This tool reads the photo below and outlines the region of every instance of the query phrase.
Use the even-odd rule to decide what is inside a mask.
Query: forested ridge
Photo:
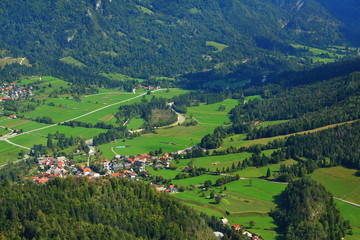
[[[290,183],[285,190],[280,194],[278,207],[270,214],[283,232],[285,233],[285,240],[315,239],[324,240],[335,240],[344,237],[346,230],[350,227],[349,223],[342,218],[333,200],[332,196],[325,188],[309,178],[304,178]]]
[[[357,17],[350,21],[343,12],[337,13],[333,11],[335,3],[325,3],[321,0],[293,1],[269,1],[249,0],[243,1],[233,0],[225,2],[216,0],[204,1],[199,0],[193,1],[155,1],[151,0],[143,1],[94,1],[38,0],[29,2],[4,0],[0,4],[0,20],[2,24],[0,28],[0,56],[27,57],[33,65],[42,62],[57,61],[62,58],[71,56],[95,71],[120,72],[133,76],[170,75],[216,68],[222,73],[232,72],[242,66],[260,69],[267,65],[274,69],[279,68],[279,62],[292,62],[284,59],[285,55],[297,51],[288,44],[296,42],[308,45],[321,46],[348,43],[357,43],[358,31],[355,30],[358,23]],[[358,3],[352,2],[340,7],[355,16]],[[249,64],[238,64],[245,59]],[[323,24],[324,21],[331,24]],[[55,63],[51,65],[55,69]],[[347,32],[343,33],[344,28]]]
[[[97,181],[90,181],[85,178],[73,178],[69,177],[65,179],[55,179],[44,185],[36,185],[32,183],[19,184],[6,181],[2,182],[1,188],[2,192],[1,203],[0,231],[3,239],[143,239],[213,239],[213,233],[206,224],[206,220],[197,213],[165,194],[158,193],[154,188],[146,184],[122,179],[101,179]]]

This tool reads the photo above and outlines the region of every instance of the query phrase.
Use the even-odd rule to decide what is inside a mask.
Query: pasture
[[[25,132],[31,130],[47,126],[47,124],[40,123],[33,121],[16,118],[18,119],[7,119],[0,122],[0,125],[11,129],[15,129],[19,130],[21,129]]]
[[[57,131],[62,134],[65,134],[66,137],[74,136],[78,136],[83,138],[85,140],[90,139],[102,132],[106,132],[108,130],[103,129],[78,127],[74,128],[67,126],[56,125],[56,126],[51,127],[33,132],[20,135],[10,139],[13,142],[17,144],[31,148],[35,144],[41,144],[46,145],[47,139],[48,134],[55,134]]]
[[[207,134],[212,132],[214,128],[209,126],[198,126],[192,126],[186,127],[182,126],[178,126],[167,128],[156,129],[156,133],[150,133],[144,134],[138,137],[124,141],[120,139],[112,143],[106,144],[99,146],[99,149],[102,151],[105,158],[112,158],[115,154],[111,151],[111,147],[122,146],[130,146],[122,149],[115,149],[117,154],[128,155],[132,155],[146,153],[162,148],[162,152],[172,152],[185,149],[186,148],[198,144],[203,136]]]
[[[206,46],[210,46],[215,48],[216,50],[214,51],[215,53],[223,51],[224,49],[228,47],[228,45],[220,43],[213,41],[206,41]]]
[[[15,146],[3,141],[0,141],[0,166],[9,163],[7,162],[12,162],[17,160],[18,156],[19,156],[18,153],[20,153],[23,148],[18,148],[20,147]]]
[[[31,65],[28,60],[29,59],[23,58],[18,58],[7,57],[0,59],[0,68],[2,68],[6,66],[7,65],[8,65],[12,64],[17,63],[22,65],[31,66]]]
[[[333,194],[333,196],[355,203],[360,204],[360,177],[355,175],[358,170],[353,169],[349,169],[342,167],[332,167],[330,168],[321,168],[314,171],[310,176],[317,181],[326,187],[327,190]]]
[[[250,153],[244,152],[246,153],[239,153],[226,155],[212,156],[190,159],[182,159],[179,164],[176,164],[180,167],[184,167],[190,163],[194,166],[198,167],[202,167],[214,171],[217,169],[222,170],[222,169],[231,168],[231,167],[233,163],[236,167],[239,162],[241,162],[246,158],[247,158],[251,157],[251,153]]]
[[[78,60],[70,56],[67,56],[69,57],[65,57],[60,59],[58,59],[62,62],[72,65],[79,67],[85,67],[86,65]]]
[[[227,124],[231,121],[230,120],[227,113],[238,104],[238,100],[232,99],[227,99],[223,101],[218,103],[210,104],[201,104],[198,106],[189,107],[188,106],[186,115],[190,118],[192,118],[191,117],[201,125],[212,125],[217,126]],[[220,105],[226,106],[224,111],[219,111],[219,109]]]
[[[345,220],[349,220],[351,225],[353,234],[351,235],[346,234],[345,239],[350,240],[356,240],[360,239],[360,208],[342,202],[337,200],[335,200],[335,202]]]
[[[249,221],[255,221],[255,227],[249,230],[261,235],[266,239],[273,239],[275,240],[278,235],[275,230],[276,226],[271,217],[268,216],[268,212],[275,207],[274,196],[278,194],[285,189],[286,185],[278,184],[260,180],[258,179],[253,179],[250,187],[249,180],[241,180],[226,184],[227,190],[224,190],[224,186],[210,188],[217,194],[225,194],[220,204],[216,204],[213,199],[209,199],[206,197],[210,195],[210,191],[204,191],[196,189],[191,191],[183,192],[172,195],[179,199],[196,210],[205,212],[209,215],[213,215],[217,217],[225,216],[229,219],[229,225],[240,224],[246,227],[249,227]],[[192,184],[190,179],[177,180],[180,181],[188,181],[187,184]],[[231,214],[230,215],[226,215],[226,211]],[[213,178],[213,183],[216,181]],[[209,175],[204,175],[205,177]]]

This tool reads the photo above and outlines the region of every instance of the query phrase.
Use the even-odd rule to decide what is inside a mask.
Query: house
[[[14,119],[18,118],[17,117],[16,115],[9,115],[9,118]]]
[[[254,121],[251,123],[255,126],[257,126],[261,124],[261,122],[259,121]]]
[[[224,217],[221,217],[220,220],[225,226],[228,222],[228,219]]]
[[[220,232],[214,232],[214,234],[216,237],[220,239],[224,237],[224,234]]]
[[[237,224],[234,224],[232,227],[234,230],[239,231],[241,230],[241,225]]]

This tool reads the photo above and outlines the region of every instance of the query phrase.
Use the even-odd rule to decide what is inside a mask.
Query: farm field
[[[246,153],[238,153],[226,155],[213,156],[201,157],[202,158],[186,159],[180,160],[180,164],[176,164],[180,167],[185,167],[191,161],[193,166],[206,168],[207,169],[211,169],[209,170],[214,171],[219,168],[220,172],[224,167],[226,169],[228,166],[230,169],[233,163],[236,167],[239,162],[241,162],[246,158],[252,157],[250,156],[253,154],[249,153],[245,152]]]
[[[78,67],[82,67],[86,66],[86,65],[70,56],[67,56],[69,57],[65,57],[60,59],[59,60],[65,63],[73,65]]]
[[[218,188],[215,187],[211,190],[215,190],[215,194],[224,194],[225,196],[220,204],[215,204],[213,199],[207,199],[206,196],[209,196],[210,192],[206,191],[196,190],[179,193],[172,195],[195,209],[218,217],[225,216],[229,219],[229,224],[240,224],[245,226],[249,226],[249,221],[255,221],[255,227],[251,230],[261,235],[266,239],[273,239],[275,240],[278,235],[275,231],[276,226],[275,226],[271,217],[267,214],[271,209],[275,207],[274,196],[278,194],[285,189],[286,185],[278,184],[256,179],[252,179],[251,187],[249,184],[249,180],[241,180],[233,182]],[[190,179],[178,180],[181,181],[187,180],[190,185],[191,183]],[[226,216],[226,212],[227,211],[231,214]],[[226,185],[227,190],[223,190]]]
[[[253,95],[251,96],[247,96],[245,97],[245,101],[248,102],[252,100],[258,99],[262,99],[261,95]]]
[[[206,46],[211,46],[215,48],[216,50],[213,52],[220,52],[224,50],[224,49],[228,47],[228,45],[227,45],[213,41],[206,41]]]
[[[5,58],[0,59],[0,68],[2,68],[9,64],[9,65],[15,63],[17,63],[28,66],[32,66],[29,63],[28,59],[20,58],[5,57]]]
[[[7,130],[3,128],[0,128],[0,136],[2,136],[11,132],[10,130]]]
[[[34,121],[26,120],[18,118],[19,119],[8,119],[0,122],[0,125],[9,128],[14,129],[18,129],[18,130],[22,129],[24,132],[39,128],[43,127],[48,125],[49,124],[39,123]]]
[[[86,100],[86,102],[77,102],[73,100],[67,99],[56,99],[52,98],[47,100],[48,103],[52,103],[56,106],[43,105],[39,106],[36,110],[30,112],[24,113],[25,117],[35,118],[37,117],[41,117],[45,116],[50,117],[56,122],[60,122],[68,120],[97,109],[104,107],[109,104],[126,100],[131,98],[137,96],[136,94],[123,94],[118,96],[114,100],[110,101],[105,101],[102,103],[90,102],[90,100]],[[104,113],[103,117],[109,114],[109,109],[103,109]],[[117,110],[118,106],[112,106],[108,108],[114,108]],[[99,95],[96,96],[98,99]],[[113,109],[111,113],[115,110]]]
[[[41,144],[46,145],[47,139],[47,137],[49,133],[54,134],[58,131],[59,133],[63,134],[67,137],[73,136],[77,136],[81,137],[85,140],[89,139],[97,135],[102,132],[106,132],[108,130],[103,129],[78,127],[74,128],[68,126],[64,126],[59,125],[29,133],[20,135],[10,139],[10,141],[11,141],[17,144],[25,146],[31,148],[35,144]]]
[[[167,128],[157,129],[156,132],[158,133],[149,133],[141,135],[141,137],[136,137],[131,140],[127,140],[124,142],[120,139],[115,142],[107,144],[101,145],[98,148],[102,151],[105,158],[112,158],[115,154],[111,151],[111,147],[122,146],[130,146],[125,148],[119,149],[115,149],[117,154],[128,155],[132,155],[146,153],[162,148],[162,152],[172,152],[185,149],[186,148],[198,144],[203,136],[211,132],[215,129],[211,126],[204,126],[198,125],[196,126],[191,126],[187,127],[183,126],[178,126]]]
[[[127,124],[127,128],[131,130],[133,130],[140,129],[142,125],[145,121],[141,118],[139,117],[138,117],[131,119]]]
[[[209,175],[203,174],[205,175],[202,175],[190,178],[181,179],[177,180],[173,180],[172,183],[175,184],[183,186],[188,186],[193,185],[198,186],[202,186],[206,180],[211,180],[213,184],[220,176],[218,175]]]
[[[310,174],[311,177],[326,187],[326,189],[332,193],[336,197],[341,198],[348,201],[353,202],[360,204],[360,177],[355,176],[357,170],[353,169],[349,169],[342,167],[333,167],[329,168],[321,168],[314,171],[314,173]]]
[[[351,235],[347,235],[346,234],[345,239],[350,240],[356,240],[360,239],[360,208],[342,202],[337,200],[335,200],[335,202],[345,220],[349,220],[352,227],[352,230],[353,234]]]
[[[186,115],[189,117],[193,116],[193,119],[197,121],[200,125],[203,124],[212,125],[216,126],[223,125],[230,122],[230,120],[227,113],[238,104],[238,100],[232,99],[227,99],[219,103],[211,104],[200,104],[200,106],[189,107],[188,106]],[[225,106],[225,110],[224,111],[220,111],[218,110],[220,105],[224,105]]]
[[[134,78],[133,78],[129,76],[123,74],[117,73],[104,73],[100,74],[108,78],[113,80],[124,81],[129,81],[136,80],[140,82],[146,81],[144,80],[146,79]]]
[[[3,141],[0,141],[0,166],[6,164],[6,163],[16,161],[18,156],[19,156],[18,153],[20,153],[23,149]]]
[[[296,161],[291,159],[279,163],[277,164],[273,164],[263,167],[258,168],[254,167],[249,167],[243,170],[237,171],[231,174],[238,174],[241,176],[239,177],[250,178],[256,178],[266,176],[267,169],[270,168],[271,174],[272,175],[280,170],[280,165],[284,164],[288,166],[294,164],[298,162]],[[272,177],[268,178],[271,179],[271,178]]]
[[[281,135],[273,137],[265,138],[250,140],[246,140],[246,134],[238,134],[227,137],[223,139],[223,144],[221,148],[218,149],[220,150],[225,149],[231,146],[238,147],[244,146],[246,147],[257,144],[267,144],[267,143],[277,139],[281,139],[292,135],[309,133],[324,130],[330,128],[336,127],[337,126],[353,122],[355,121],[349,121],[347,122],[333,124],[322,127],[309,130],[290,134],[285,135]],[[286,121],[287,120],[277,120],[279,121],[275,121],[263,122],[263,124],[275,124]],[[354,120],[357,121],[359,120]]]

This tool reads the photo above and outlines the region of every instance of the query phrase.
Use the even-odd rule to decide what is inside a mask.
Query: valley
[[[360,3],[353,0],[338,1],[334,0],[190,0],[177,1],[155,0],[74,1],[60,0],[49,1],[41,0],[25,1],[1,0],[0,7],[0,191],[0,239],[89,239],[247,240],[360,240],[360,17]]]

